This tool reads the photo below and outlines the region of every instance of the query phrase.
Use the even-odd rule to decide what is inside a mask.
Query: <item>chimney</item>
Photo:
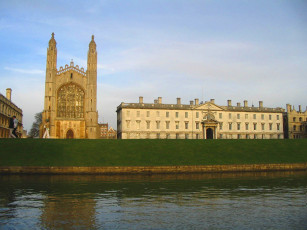
[[[158,97],[158,104],[162,104],[162,97]]]
[[[259,101],[259,108],[263,108],[263,101]]]
[[[6,91],[6,98],[11,101],[11,95],[12,89],[11,88],[7,88]]]
[[[177,98],[177,105],[180,105],[181,103],[181,98]]]
[[[241,105],[242,104],[238,102],[237,105],[237,107],[240,107]]]
[[[197,99],[199,98],[195,99],[195,105],[199,105],[199,99]]]
[[[299,105],[299,112],[303,112],[301,110],[301,105]]]
[[[248,107],[248,101],[246,100],[244,100],[244,107]]]
[[[228,106],[232,106],[231,101],[232,100],[227,100],[227,104]]]
[[[139,98],[139,103],[142,104],[143,104],[143,97],[141,95]]]
[[[193,100],[191,100],[190,103],[191,107],[194,103]]]
[[[210,99],[210,102],[214,104],[215,103],[215,99]]]

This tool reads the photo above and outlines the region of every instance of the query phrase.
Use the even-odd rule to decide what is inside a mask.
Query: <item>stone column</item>
[[[215,127],[214,130],[214,136],[216,136],[212,139],[217,139],[217,127]]]

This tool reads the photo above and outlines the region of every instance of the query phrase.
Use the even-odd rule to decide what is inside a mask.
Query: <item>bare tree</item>
[[[32,125],[31,129],[29,133],[29,136],[33,138],[34,137],[39,137],[39,133],[40,125],[42,122],[42,112],[38,112],[40,113],[36,113],[34,119],[35,117],[35,120]]]

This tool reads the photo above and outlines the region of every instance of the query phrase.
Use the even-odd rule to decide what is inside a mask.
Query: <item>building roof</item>
[[[117,112],[122,109],[146,109],[150,110],[151,109],[172,110],[208,110],[208,106],[210,106],[209,110],[218,111],[216,110],[225,111],[247,112],[271,112],[280,113],[285,111],[284,109],[279,107],[277,108],[258,107],[231,106],[219,106],[211,102],[204,102],[206,103],[195,105],[196,104],[191,105],[181,104],[174,104],[144,103],[121,103],[117,108]]]
[[[5,103],[9,105],[15,109],[19,111],[18,112],[22,113],[22,109],[20,108],[16,105],[10,100],[6,98],[3,94],[0,93],[0,98],[2,98],[2,99]]]
[[[116,130],[114,130],[111,126],[109,130],[107,131],[109,132],[116,132]]]

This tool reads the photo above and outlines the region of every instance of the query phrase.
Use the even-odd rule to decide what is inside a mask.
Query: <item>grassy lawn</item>
[[[285,140],[177,140],[62,140],[40,139],[0,139],[0,166],[133,166],[200,165],[235,164],[289,163],[300,163],[307,162],[307,139]]]

